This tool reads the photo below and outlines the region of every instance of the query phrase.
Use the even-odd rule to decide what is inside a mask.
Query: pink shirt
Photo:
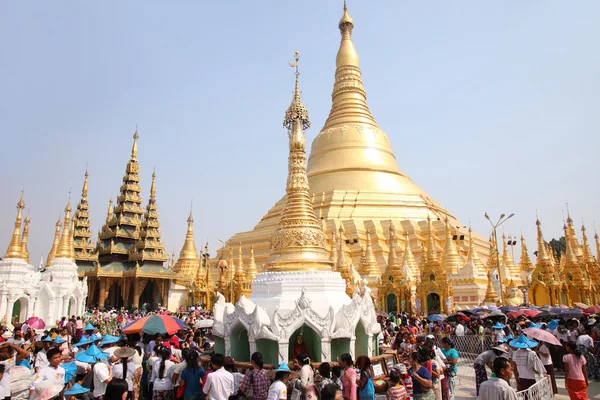
[[[582,367],[586,365],[587,362],[584,356],[580,356],[578,357],[574,354],[567,354],[563,356],[563,362],[569,365],[569,370],[566,378],[574,380],[584,381],[585,379],[582,369]]]
[[[357,375],[356,371],[352,368],[347,368],[344,372],[342,376],[342,381],[344,389],[343,394],[344,399],[355,400],[357,399],[357,387],[356,383],[357,379]],[[348,375],[349,379],[345,376]]]
[[[76,329],[81,329],[83,328],[83,324],[81,320],[77,320],[76,323]]]

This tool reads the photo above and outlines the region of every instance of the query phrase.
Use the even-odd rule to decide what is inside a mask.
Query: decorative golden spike
[[[71,213],[70,199],[65,209],[65,215],[63,225],[63,229],[61,237],[59,241],[56,253],[54,258],[62,258],[71,259],[72,255],[71,243],[70,239]]]
[[[351,281],[350,267],[350,263],[346,260],[346,249],[345,232],[342,224],[340,224],[339,233],[339,245],[337,258],[337,262],[335,268],[347,282]]]
[[[338,255],[337,252],[336,233],[336,230],[334,229],[332,230],[331,239],[331,243],[330,260],[334,266],[337,264]]]
[[[25,261],[29,263],[29,259],[30,255],[27,246],[29,230],[30,216],[29,218],[29,214],[25,219],[25,223],[22,236],[21,245],[22,252],[24,257]]]
[[[388,281],[390,276],[393,279],[400,279],[402,274],[400,261],[397,256],[396,249],[396,232],[395,227],[393,221],[391,221],[389,229],[389,235],[388,244],[389,252],[388,259],[385,271],[382,275],[382,282],[384,283]]]
[[[293,99],[285,114],[283,125],[287,128],[289,140],[288,175],[285,202],[278,228],[271,236],[271,253],[268,261],[265,265],[265,269],[274,271],[331,270],[332,265],[327,256],[325,236],[317,219],[310,198],[309,187],[306,172],[306,138],[303,130],[309,127],[308,113],[301,99],[299,85],[299,72],[298,68],[299,58],[299,53],[295,52],[295,62],[290,64],[296,68],[296,85]],[[295,240],[288,240],[292,236]]]
[[[568,235],[564,238],[571,243],[572,250],[578,260],[578,261],[582,261],[583,251],[581,246],[576,235],[573,221],[570,215],[569,207],[567,202],[567,223]]]
[[[550,257],[547,250],[543,237],[541,226],[541,222],[537,219],[536,218],[538,250],[537,259],[537,260],[550,261]]]
[[[251,282],[253,281],[257,273],[258,273],[255,261],[254,254],[254,250],[252,244],[250,248],[250,253],[249,264],[247,268],[246,275],[248,281]]]
[[[109,205],[106,220],[106,224],[108,224],[111,219],[113,215],[113,203],[112,196],[109,200]]]
[[[60,216],[56,224],[55,233],[52,247],[47,257],[47,259],[45,264],[46,268],[50,266],[51,262],[55,257],[60,237],[61,230],[62,224]]]
[[[377,262],[374,256],[372,248],[371,234],[369,228],[366,231],[366,247],[365,256],[364,275],[371,277],[378,277],[382,274],[377,264]]]
[[[131,160],[137,160],[138,144],[138,139],[139,137],[137,128],[137,126],[134,134],[133,137],[134,140],[131,153]]]
[[[153,171],[152,178],[151,186],[150,191],[150,196],[149,201],[152,205],[153,204],[156,202],[156,191],[155,180],[156,176],[155,171]]]
[[[236,267],[235,278],[235,283],[239,285],[240,284],[245,281],[244,267],[243,256],[242,246],[241,241],[238,245],[238,264]]]
[[[403,258],[402,265],[404,268],[406,266],[410,268],[414,276],[417,270],[418,266],[415,259],[411,249],[410,243],[410,239],[408,233],[409,232],[405,232],[405,241],[404,254]]]
[[[428,262],[432,263],[437,261],[438,257],[436,249],[433,228],[429,214],[427,217],[428,230],[427,251],[427,258]]]
[[[181,272],[185,275],[193,274],[193,271],[182,271],[182,265],[184,261],[186,261],[193,265],[190,267],[199,269],[200,264],[199,262],[197,250],[195,243],[193,228],[194,219],[191,209],[189,216],[187,220],[188,225],[185,239],[184,244],[180,252],[179,259],[175,265],[173,269],[176,272]]]
[[[524,238],[522,234],[521,237],[521,255],[519,263],[519,270],[528,272],[533,270],[534,268],[533,264],[528,254],[528,249]]]
[[[22,220],[22,211],[25,207],[24,198],[24,194],[22,190],[20,199],[17,205],[17,215],[14,226],[15,226],[7,251],[4,256],[4,258],[24,259],[24,255],[22,251],[20,235],[20,231]]]
[[[470,261],[477,269],[477,271],[485,271],[485,268],[483,264],[478,255],[478,253],[474,244],[474,242],[472,234],[472,229],[470,225],[469,226],[469,247],[468,262]]]
[[[455,244],[453,240],[448,217],[445,218],[446,232],[446,237],[443,254],[441,261],[442,266],[448,275],[456,274],[458,273],[458,269],[463,263]]]
[[[88,178],[89,176],[87,168],[85,172],[85,177],[83,186],[82,191],[82,200],[87,199],[88,193]]]
[[[566,241],[566,246],[565,261],[567,267],[574,267],[578,265],[578,260],[573,248],[571,237],[568,226],[564,224],[563,229]]]
[[[508,246],[505,234],[503,232],[502,238],[503,242],[503,246],[502,261],[507,271],[511,275],[503,277],[505,280],[512,279],[512,277],[517,275],[517,269],[516,265],[512,256],[508,250]]]
[[[585,226],[582,223],[582,227],[581,229],[582,233],[583,247],[583,262],[586,263],[592,263],[595,261],[593,256],[589,245]]]

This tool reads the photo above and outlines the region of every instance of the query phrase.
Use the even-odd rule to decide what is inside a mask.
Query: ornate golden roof
[[[71,230],[71,212],[70,199],[65,208],[65,215],[63,225],[63,229],[62,234],[60,238],[54,258],[61,258],[72,259],[72,255]]]
[[[29,263],[29,259],[30,255],[27,246],[29,230],[30,217],[28,215],[25,219],[25,223],[22,236],[21,245],[22,252],[24,257],[25,261]]]
[[[76,208],[73,219],[74,220],[73,239],[74,256],[76,263],[92,263],[98,261],[98,255],[96,251],[94,243],[91,239],[92,235],[90,218],[89,205],[87,201],[88,191],[88,179],[89,175],[86,169],[81,199]]]
[[[519,268],[521,271],[525,271],[527,272],[531,271],[535,268],[534,267],[528,254],[528,251],[526,243],[524,238],[522,234],[521,236],[521,255],[519,263]]]
[[[317,219],[310,198],[309,187],[306,172],[306,138],[303,130],[309,127],[308,113],[301,99],[299,85],[299,55],[296,51],[295,62],[290,64],[296,68],[296,81],[293,99],[285,114],[284,125],[287,129],[289,141],[288,174],[285,203],[279,223],[279,227],[273,234],[271,238],[271,251],[269,259],[265,266],[265,270],[276,271],[330,270],[332,265],[327,256],[325,236]]]
[[[56,223],[55,233],[52,247],[49,253],[48,254],[47,259],[45,265],[46,267],[50,266],[51,261],[55,258],[55,255],[57,250],[60,237],[62,223],[60,217],[59,218]]]
[[[459,269],[464,263],[463,259],[459,254],[455,243],[454,242],[451,231],[448,218],[446,218],[445,223],[446,236],[443,253],[441,260],[441,264],[444,269],[448,275],[457,274]]]
[[[22,210],[24,209],[25,205],[23,198],[24,196],[22,192],[20,199],[17,204],[17,216],[15,221],[13,234],[7,250],[4,256],[4,258],[24,259],[24,255],[22,250],[20,230],[22,222]]]
[[[194,220],[191,209],[187,221],[188,225],[185,240],[180,253],[179,257],[172,270],[183,276],[191,278],[198,275],[200,268],[200,262],[195,244],[193,229],[193,224]]]
[[[135,247],[131,247],[129,251],[129,261],[139,261],[142,263],[150,261],[162,264],[168,260],[168,255],[165,249],[164,243],[161,241],[160,224],[158,220],[159,215],[156,203],[156,189],[155,182],[156,174],[153,172],[149,199],[141,226],[139,237],[135,244]]]

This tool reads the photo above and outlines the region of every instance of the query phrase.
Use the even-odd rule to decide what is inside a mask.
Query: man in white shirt
[[[513,351],[512,360],[516,366],[515,375],[517,382],[517,387],[519,391],[527,389],[536,383],[535,375],[545,375],[546,371],[544,366],[536,353],[531,350],[531,348],[519,348],[514,344],[523,338],[522,335],[520,338],[515,340],[509,344],[513,347],[517,347],[517,349]],[[532,342],[530,347],[535,347],[538,342]]]
[[[52,348],[47,353],[47,357],[49,365],[40,369],[36,374],[30,390],[30,396],[34,393],[36,386],[40,384],[43,381],[50,381],[65,386],[65,370],[60,366],[62,354],[58,348]]]
[[[478,400],[517,400],[517,396],[515,390],[510,386],[509,382],[513,374],[511,362],[504,357],[499,357],[494,360],[493,369],[496,376],[488,379],[488,380],[480,384]]]
[[[234,382],[233,375],[224,369],[224,355],[216,353],[211,356],[211,364],[214,371],[207,376],[206,381],[203,388],[203,392],[210,397],[211,400],[228,400],[229,397],[234,394]]]
[[[462,321],[460,321],[456,327],[455,330],[455,335],[458,336],[464,336],[465,334],[465,329]]]
[[[94,365],[93,370],[93,380],[94,388],[93,393],[95,398],[103,397],[106,391],[107,386],[113,378],[112,373],[112,368],[104,362],[100,361]]]

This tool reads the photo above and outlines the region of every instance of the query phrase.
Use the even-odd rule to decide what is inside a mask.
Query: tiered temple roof
[[[75,254],[75,259],[80,271],[85,268],[93,267],[98,260],[98,255],[94,244],[92,240],[92,234],[89,207],[87,199],[88,193],[88,179],[89,175],[86,169],[81,198],[74,215],[73,246]]]

